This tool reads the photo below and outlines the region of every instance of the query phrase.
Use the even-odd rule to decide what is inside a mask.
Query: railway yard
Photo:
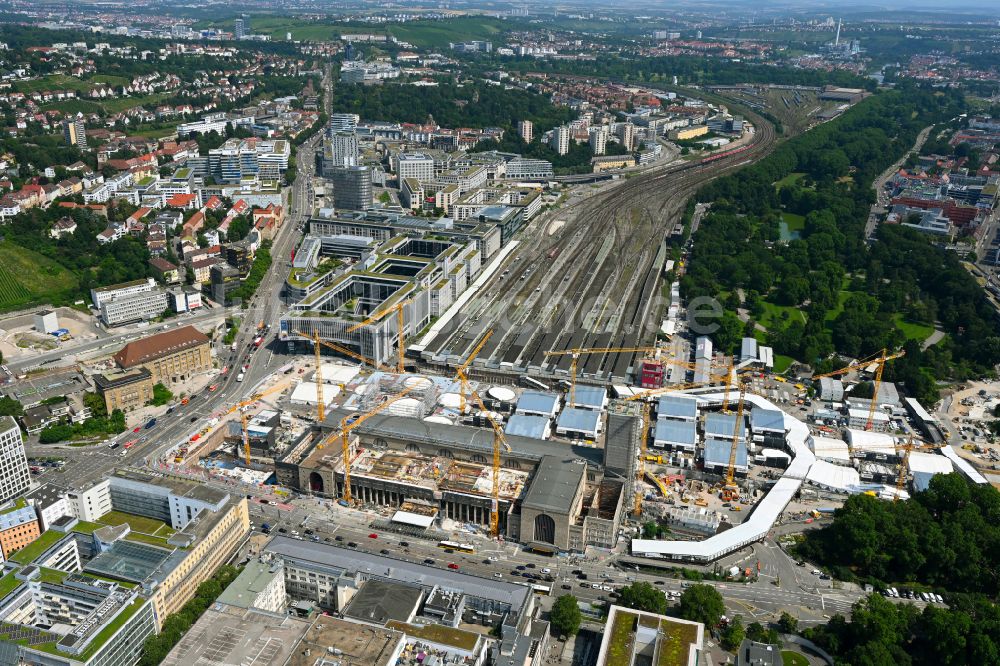
[[[673,165],[633,177],[610,190],[574,200],[557,214],[564,223],[547,229],[537,225],[527,232],[515,257],[454,320],[421,350],[423,359],[435,365],[458,365],[488,330],[494,331],[470,371],[478,376],[548,375],[567,372],[572,359],[567,355],[552,361],[544,353],[582,347],[612,348],[639,347],[653,342],[666,304],[660,291],[669,250],[666,240],[677,230],[687,199],[704,183],[768,153],[777,139],[772,125],[754,114],[754,130],[743,147],[700,161]],[[588,355],[579,368],[580,376],[596,379],[625,379],[638,353],[616,352]]]

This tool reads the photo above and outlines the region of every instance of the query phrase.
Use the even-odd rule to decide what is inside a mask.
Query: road
[[[877,199],[872,205],[865,228],[864,239],[873,241],[878,222],[887,212],[890,202],[885,190],[885,183],[901,169],[910,152],[918,153],[926,141],[933,126],[928,126],[919,133],[911,150],[899,160],[880,174],[873,183],[873,187],[876,193]]]

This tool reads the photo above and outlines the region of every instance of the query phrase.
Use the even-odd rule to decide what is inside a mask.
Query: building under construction
[[[350,432],[351,495],[355,500],[386,507],[437,506],[437,519],[444,518],[488,528],[492,498],[492,457],[495,437],[491,430],[452,423],[424,420],[408,415],[381,413],[368,418]],[[611,548],[616,542],[623,513],[624,479],[603,474],[603,452],[598,448],[512,435],[505,438],[510,449],[502,451],[498,505],[500,533],[507,539],[523,542],[541,551],[581,551],[588,545]],[[321,425],[304,433],[275,464],[278,483],[304,493],[333,498],[344,497],[344,460],[340,439],[336,436],[341,421],[357,412],[334,408]],[[413,407],[423,403],[418,396]]]

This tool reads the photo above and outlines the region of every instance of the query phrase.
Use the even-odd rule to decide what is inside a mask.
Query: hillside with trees
[[[878,94],[862,102],[837,119],[781,144],[771,155],[752,166],[708,184],[699,191],[695,199],[713,205],[694,235],[694,248],[681,284],[686,300],[700,296],[720,297],[728,312],[715,339],[721,350],[732,351],[743,334],[752,334],[775,348],[775,352],[820,370],[834,367],[833,353],[856,357],[872,354],[883,348],[906,348],[906,358],[888,367],[889,379],[905,383],[909,392],[927,403],[938,399],[934,378],[965,377],[1000,363],[1000,336],[982,289],[960,265],[958,256],[939,249],[914,230],[882,224],[876,242],[869,248],[862,237],[874,192],[870,187],[876,176],[909,150],[921,128],[958,114],[965,107],[961,95],[911,86]],[[926,351],[920,351],[920,339],[908,339],[900,320],[932,325],[938,321],[948,337]],[[783,238],[782,224],[799,223],[797,236]],[[748,313],[749,322],[736,318],[738,307]]]

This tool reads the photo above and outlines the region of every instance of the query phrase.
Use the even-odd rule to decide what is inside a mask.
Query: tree
[[[582,615],[575,596],[566,594],[558,597],[554,603],[550,613],[550,621],[551,625],[558,635],[565,636],[572,636],[579,632],[582,620]]]
[[[766,628],[759,622],[754,622],[747,627],[746,632],[746,636],[752,641],[769,644],[780,644],[777,630],[770,628]]]
[[[721,594],[712,586],[704,584],[695,584],[685,590],[679,599],[678,612],[681,618],[702,623],[709,628],[717,626],[726,609]]]
[[[721,632],[721,644],[724,649],[731,652],[737,650],[745,637],[746,633],[741,616],[737,615],[730,620]]]
[[[17,400],[8,396],[0,397],[0,416],[9,416],[18,417],[23,416],[24,412],[23,405]]]
[[[664,593],[647,582],[637,582],[619,589],[618,603],[623,606],[639,610],[660,614],[666,613],[667,607],[667,600]]]
[[[798,629],[798,619],[793,616],[786,611],[783,611],[780,616],[777,624],[780,631],[786,634],[795,634]]]
[[[161,406],[166,404],[172,400],[173,396],[172,392],[162,383],[156,383],[153,387],[153,395],[152,400],[148,403],[154,406]]]

